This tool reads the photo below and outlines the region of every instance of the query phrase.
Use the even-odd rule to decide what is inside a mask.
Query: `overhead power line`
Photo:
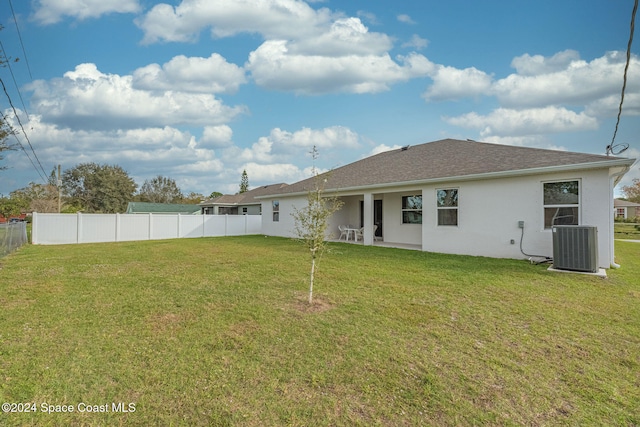
[[[31,80],[33,81],[33,77],[31,71],[28,59],[26,52],[21,35],[19,27],[14,10],[12,4],[12,2],[13,1],[9,0],[9,3],[14,21],[21,46],[23,54]]]
[[[13,80],[14,84],[22,105],[26,114],[28,119],[29,119],[29,114],[28,112],[21,93],[14,74],[13,70],[11,66],[11,62],[8,57],[3,45],[1,41],[0,42],[0,50],[2,51],[2,55],[9,70]]]
[[[633,40],[635,23],[635,18],[638,7],[638,0],[635,0],[634,7],[632,13],[631,21],[630,26],[630,34],[627,48],[626,57],[626,62],[623,75],[623,84],[622,88],[621,95],[615,128],[611,143],[607,148],[607,152],[614,147],[614,144],[618,129],[620,121],[624,99],[627,81],[627,74],[630,62],[631,52],[631,48]]]
[[[44,177],[47,175],[30,141],[22,123],[15,107],[7,90],[3,80],[0,77],[0,83],[2,87],[16,118],[24,136],[39,166],[39,170],[32,161],[33,166],[46,184],[46,180]],[[24,152],[27,153],[22,144],[16,136],[16,138],[22,147]],[[3,117],[6,121],[6,115],[5,117],[3,113]],[[30,158],[28,154],[26,155]]]

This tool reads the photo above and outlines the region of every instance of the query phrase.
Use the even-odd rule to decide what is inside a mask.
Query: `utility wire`
[[[20,140],[17,136],[15,131],[11,131],[10,133],[12,134],[27,157],[36,171],[40,176],[43,181],[46,182],[46,181],[38,168],[29,154],[25,149],[24,146]],[[0,115],[1,115],[4,122],[8,124],[8,119],[0,110]]]
[[[0,42],[0,50],[2,51],[2,55],[4,58],[11,75],[22,105],[27,116],[27,119],[29,119],[29,114],[28,112],[21,93],[14,74],[10,64],[11,62],[8,57],[1,41]]]
[[[11,107],[12,107],[14,114],[19,124],[25,138],[39,166],[41,167],[39,171],[36,167],[36,169],[45,183],[44,175],[45,177],[47,175],[30,141],[22,123],[15,107],[14,106],[12,101],[9,95],[3,80],[0,77],[0,82]],[[40,170],[43,172],[44,176],[40,174]]]
[[[613,147],[617,133],[622,111],[623,101],[624,103],[624,97],[627,81],[627,73],[630,63],[631,49],[634,33],[635,22],[635,18],[638,7],[638,0],[635,0],[634,7],[632,13],[631,21],[630,26],[630,35],[627,48],[626,57],[626,62],[624,70],[623,79],[623,84],[621,94],[621,98],[619,106],[615,128],[613,136],[611,143],[609,147]]]
[[[26,53],[26,52],[21,35],[16,17],[12,4],[11,0],[9,0],[9,3],[15,24],[17,32],[22,49],[25,60],[30,77],[33,82],[33,79],[28,59]]]

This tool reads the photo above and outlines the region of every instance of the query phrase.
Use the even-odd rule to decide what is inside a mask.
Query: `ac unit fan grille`
[[[553,267],[558,269],[596,273],[598,270],[597,247],[597,228],[589,226],[555,226],[552,228],[553,240]]]

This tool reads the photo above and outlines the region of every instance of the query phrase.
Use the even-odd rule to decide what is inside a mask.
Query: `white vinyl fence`
[[[84,243],[109,242],[163,239],[245,235],[260,234],[262,229],[262,220],[260,215],[189,215],[167,214],[40,214],[33,212],[32,243],[46,245]]]

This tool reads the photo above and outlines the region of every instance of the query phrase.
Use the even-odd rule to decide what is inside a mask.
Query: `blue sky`
[[[139,184],[158,175],[172,177],[183,191],[237,193],[243,168],[247,170],[250,187],[281,182],[292,183],[309,176],[312,164],[309,152],[315,144],[320,154],[316,166],[323,170],[338,167],[390,148],[452,138],[603,154],[613,135],[620,97],[633,0],[538,1],[422,1],[176,0],[166,3],[143,0],[15,0],[11,1],[24,46],[23,52],[9,2],[0,4],[0,39],[7,55],[16,61],[0,72],[30,142],[47,176],[57,163],[66,169],[85,162],[118,164]],[[630,145],[624,156],[640,158],[640,39],[633,48],[624,105],[616,142]],[[0,195],[42,180],[24,151],[9,152],[3,163],[10,168],[0,173]],[[1,96],[0,107],[19,129],[6,96]],[[637,164],[625,177],[622,186],[640,177]],[[37,166],[24,135],[19,136]]]

